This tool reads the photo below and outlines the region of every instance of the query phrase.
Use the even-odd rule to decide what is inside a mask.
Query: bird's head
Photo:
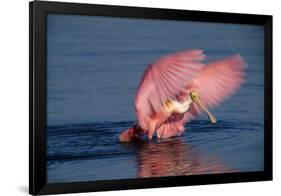
[[[202,102],[199,94],[197,91],[192,91],[190,94],[190,96],[191,100],[195,103],[204,111],[205,111],[208,116],[208,117],[211,122],[211,123],[215,124],[217,121],[217,120],[213,114],[208,110]]]
[[[200,101],[200,96],[198,92],[196,91],[192,91],[190,94],[192,101],[195,102],[197,101],[197,103],[199,99]]]

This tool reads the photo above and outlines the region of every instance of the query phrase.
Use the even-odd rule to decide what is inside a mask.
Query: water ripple
[[[126,156],[133,155],[135,153],[135,146],[133,145],[120,144],[118,140],[118,134],[123,130],[129,127],[134,123],[133,121],[115,122],[111,122],[96,123],[70,124],[57,125],[48,127],[48,160],[50,164],[56,161],[83,160],[86,159],[100,159],[119,156]],[[214,125],[210,124],[209,121],[202,120],[198,120],[187,124],[186,127],[186,131],[182,137],[184,141],[191,143],[200,144],[215,142],[225,142],[230,141],[235,137],[239,137],[241,133],[245,134],[245,132],[255,132],[263,127],[262,123],[250,122],[238,122],[220,121]],[[173,138],[169,139],[173,141]]]

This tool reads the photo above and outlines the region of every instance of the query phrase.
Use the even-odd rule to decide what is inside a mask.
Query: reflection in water
[[[192,146],[183,142],[181,138],[171,138],[160,142],[150,143],[138,141],[137,145],[138,151],[137,157],[138,175],[140,177],[152,177],[167,176],[190,175],[202,174],[215,173],[225,173],[234,172],[234,170],[227,167],[218,162],[218,157],[214,156],[204,156],[198,152],[194,150]]]

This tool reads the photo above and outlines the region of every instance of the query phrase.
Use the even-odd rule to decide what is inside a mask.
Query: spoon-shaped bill
[[[204,106],[200,99],[195,99],[197,100],[194,100],[195,103],[205,111],[208,116],[209,120],[211,121],[211,123],[215,124],[217,121],[216,117]]]

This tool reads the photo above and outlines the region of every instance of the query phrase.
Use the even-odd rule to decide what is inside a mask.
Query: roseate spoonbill
[[[204,111],[207,115],[212,124],[217,122],[214,115],[207,109],[219,104],[226,98],[233,94],[240,86],[244,80],[244,68],[245,63],[240,55],[235,55],[231,57],[211,63],[205,65],[202,61],[206,58],[202,50],[195,49],[179,52],[165,56],[157,60],[148,66],[142,78],[137,91],[134,102],[137,121],[132,128],[123,131],[119,136],[119,141],[124,142],[129,141],[147,134],[149,140],[151,140],[155,131],[158,139],[171,137],[181,135],[184,131],[184,124],[186,123]]]

